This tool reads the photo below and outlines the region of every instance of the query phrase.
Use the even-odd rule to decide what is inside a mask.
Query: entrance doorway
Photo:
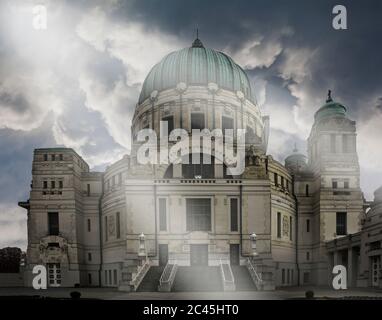
[[[159,265],[161,266],[165,266],[167,264],[168,260],[168,245],[166,244],[159,244]]]
[[[208,266],[208,245],[191,245],[190,248],[190,258],[191,266]]]
[[[379,256],[375,256],[371,258],[372,262],[372,286],[374,287],[378,287],[379,285],[379,271],[381,268],[381,257]]]
[[[230,244],[230,264],[233,265],[239,265],[239,244]]]
[[[59,287],[61,284],[61,273],[60,264],[56,263],[49,263],[47,264],[48,280],[48,285],[51,287]]]

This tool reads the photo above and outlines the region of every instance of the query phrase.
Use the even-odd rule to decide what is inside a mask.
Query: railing
[[[257,272],[256,267],[248,257],[247,260],[247,267],[254,282],[257,289],[258,290],[262,290],[263,288],[263,282],[262,278],[261,273]]]
[[[194,179],[182,178],[160,179],[154,179],[154,183],[157,184],[241,184],[243,180],[239,179],[228,179],[223,177],[221,178],[202,178]]]
[[[224,291],[234,291],[235,289],[235,285],[234,278],[231,267],[229,262],[223,262],[220,258],[220,267],[222,278],[223,283],[223,287]]]
[[[171,288],[174,281],[178,266],[177,262],[175,260],[171,265],[168,261],[161,276],[159,282],[158,291],[171,291]]]
[[[133,278],[130,282],[130,284],[133,288],[134,291],[136,291],[147,272],[150,268],[150,261],[146,256],[146,259],[144,260],[142,265],[138,266],[137,271],[137,272],[133,277]]]

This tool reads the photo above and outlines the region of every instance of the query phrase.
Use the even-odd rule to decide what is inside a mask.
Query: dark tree
[[[18,273],[20,269],[20,263],[22,255],[22,252],[20,248],[12,247],[5,247],[7,248],[0,249],[0,273]]]

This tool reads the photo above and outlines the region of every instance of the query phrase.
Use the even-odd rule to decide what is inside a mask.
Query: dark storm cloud
[[[25,112],[30,106],[27,100],[20,94],[13,95],[7,92],[5,92],[0,94],[0,104],[4,106],[5,107],[12,108],[12,110],[21,113]]]
[[[96,170],[102,170],[111,159],[104,155],[122,154],[128,140],[130,121],[139,92],[139,82],[134,77],[141,74],[142,66],[149,63],[139,56],[129,60],[128,55],[136,56],[136,52],[125,44],[141,47],[142,52],[153,50],[150,41],[159,39],[156,45],[166,42],[165,49],[170,47],[167,35],[171,35],[182,43],[191,44],[198,26],[201,39],[205,46],[225,51],[241,63],[248,64],[247,71],[254,82],[258,99],[264,98],[263,111],[271,116],[271,129],[269,153],[282,162],[296,142],[300,151],[305,151],[305,135],[296,129],[292,114],[300,109],[308,128],[314,113],[325,100],[327,89],[332,89],[334,97],[346,105],[351,116],[370,136],[370,148],[377,148],[381,131],[376,125],[370,129],[366,123],[375,116],[382,117],[382,0],[356,1],[338,1],[248,0],[204,0],[182,1],[178,0],[86,1],[48,1],[49,14],[59,12],[65,26],[60,38],[52,37],[47,43],[43,41],[38,43],[46,46],[47,55],[33,56],[38,45],[28,42],[33,33],[27,34],[21,27],[31,26],[23,20],[14,22],[9,20],[9,8],[24,1],[5,1],[0,3],[0,116],[0,192],[0,228],[2,223],[2,205],[17,207],[17,202],[28,197],[33,148],[56,146],[58,142],[73,146],[87,160],[93,163]],[[340,3],[347,7],[349,30],[336,32],[332,27],[332,7]],[[377,187],[379,176],[375,174],[377,165],[364,171],[363,181],[373,180],[371,189]],[[87,42],[78,35],[77,26],[87,16],[92,23],[87,30]],[[139,24],[146,32],[131,31],[134,40],[131,44],[123,35],[128,24]],[[93,13],[97,6],[105,16],[106,24]],[[38,67],[44,66],[46,56],[53,68],[41,71]],[[249,54],[242,56],[243,48],[248,50]],[[59,100],[55,108],[50,105]],[[110,38],[108,32],[114,32]],[[253,45],[258,40],[259,46]]]
[[[147,28],[160,28],[169,33],[192,40],[197,26],[200,30],[200,37],[206,45],[220,49],[227,47],[236,47],[257,34],[267,38],[287,26],[293,28],[293,36],[281,40],[283,48],[290,47],[297,47],[319,48],[319,55],[310,64],[314,84],[311,89],[324,100],[329,84],[335,95],[341,98],[345,104],[351,106],[350,113],[355,116],[366,116],[358,113],[363,101],[381,92],[382,76],[382,64],[380,60],[382,52],[382,2],[377,0],[371,1],[341,1],[347,8],[349,29],[345,31],[337,31],[332,28],[332,9],[339,1],[209,1],[159,1],[151,0],[149,1],[139,1],[123,2],[114,13],[117,18],[143,22]],[[282,53],[278,59],[283,58]]]
[[[27,132],[9,129],[0,129],[0,190],[0,204],[13,202],[17,199],[22,200],[27,199],[28,195],[29,187],[31,180],[31,164],[33,157],[33,151],[35,148],[54,147],[56,144],[51,131],[52,119],[48,116],[41,127]]]

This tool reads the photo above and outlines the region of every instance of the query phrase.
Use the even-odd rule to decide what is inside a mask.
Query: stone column
[[[337,250],[333,252],[333,267],[337,265],[338,265],[339,259],[338,252]]]

